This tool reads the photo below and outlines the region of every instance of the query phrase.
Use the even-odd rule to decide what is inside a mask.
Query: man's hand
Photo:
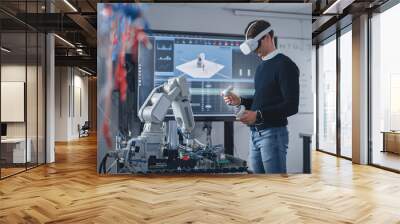
[[[257,112],[249,110],[246,110],[240,118],[240,120],[243,124],[250,125],[255,123],[256,121],[257,116]]]
[[[241,102],[240,97],[234,94],[231,94],[227,96],[224,96],[224,100],[226,104],[234,106],[240,105]]]

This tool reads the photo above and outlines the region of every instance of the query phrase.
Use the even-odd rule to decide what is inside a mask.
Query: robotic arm
[[[186,137],[190,139],[191,132],[194,128],[195,124],[192,109],[190,103],[190,98],[189,89],[186,82],[186,78],[183,76],[180,77],[169,79],[168,82],[154,89],[148,97],[140,109],[138,115],[141,121],[145,123],[144,132],[154,132],[158,133],[161,129],[162,124],[170,106],[172,106],[173,113],[178,126]]]

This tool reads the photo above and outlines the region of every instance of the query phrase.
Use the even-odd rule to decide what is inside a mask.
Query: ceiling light
[[[78,67],[78,71],[79,70],[84,73],[90,76],[94,75],[93,74],[89,72]]]
[[[67,1],[69,0],[64,0],[64,1],[74,12],[78,12],[78,10],[69,2]]]
[[[56,34],[53,35],[68,45],[74,48],[75,48],[75,45],[74,45],[70,42],[60,36]]]
[[[344,9],[346,8],[354,2],[356,0],[337,0],[327,8],[322,14],[342,14]]]
[[[4,47],[1,47],[1,51],[3,51],[7,53],[10,53],[12,51]]]

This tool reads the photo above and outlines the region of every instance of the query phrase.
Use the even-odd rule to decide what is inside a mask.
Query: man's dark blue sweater
[[[253,99],[242,99],[242,104],[245,105],[246,109],[254,111],[260,111],[262,116],[261,120],[257,121],[256,124],[250,126],[252,130],[262,130],[268,128],[285,126],[288,124],[287,117],[295,114],[298,112],[299,100],[299,70],[296,64],[288,57],[280,53],[271,58],[262,62],[257,68],[255,75],[255,93]]]

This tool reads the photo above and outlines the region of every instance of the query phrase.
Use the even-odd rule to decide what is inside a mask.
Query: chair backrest
[[[85,121],[84,126],[83,124],[82,128],[86,128],[89,129],[90,128],[90,124],[89,121]]]

